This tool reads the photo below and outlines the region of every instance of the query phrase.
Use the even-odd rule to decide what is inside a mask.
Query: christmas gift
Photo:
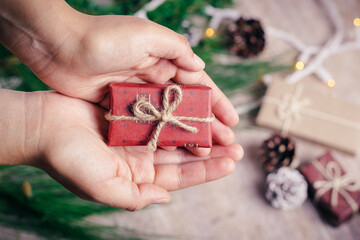
[[[272,83],[269,87],[263,101],[260,111],[256,120],[259,125],[272,128],[281,131],[284,136],[288,134],[299,136],[352,154],[357,154],[360,149],[360,106],[345,101],[334,97],[325,91],[323,92],[318,89],[314,89],[309,86],[302,83],[296,84],[288,84],[283,81],[277,80]]]
[[[166,85],[146,84],[114,83],[110,85],[110,112],[106,115],[106,119],[110,121],[108,136],[108,142],[109,146],[126,146],[147,145],[149,150],[155,151],[157,146],[205,147],[212,147],[212,136],[211,123],[214,119],[211,109],[211,88],[205,86],[195,85]]]
[[[335,226],[339,225],[358,212],[360,201],[360,183],[354,178],[350,176],[332,156],[328,151],[327,153],[320,157],[316,160],[307,164],[300,169],[301,173],[303,174],[309,185],[309,195],[317,204],[319,211],[325,219]]]

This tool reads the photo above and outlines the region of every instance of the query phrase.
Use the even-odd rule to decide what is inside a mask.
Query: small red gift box
[[[346,173],[339,163],[334,159],[329,151],[322,156],[315,160],[303,166],[300,170],[309,184],[309,193],[311,198],[315,199],[319,211],[325,219],[335,226],[339,225],[350,218],[354,214],[358,212],[360,203],[360,190],[359,182]]]
[[[155,133],[161,122],[161,128],[158,132],[158,139],[155,143],[155,146],[173,146],[212,147],[212,138],[211,121],[213,121],[211,107],[211,95],[212,89],[208,87],[199,85],[166,85],[146,84],[124,83],[114,83],[110,85],[110,111],[106,118],[110,121],[108,136],[108,142],[109,146],[132,146],[145,145],[154,138]],[[188,128],[193,130],[186,130]]]

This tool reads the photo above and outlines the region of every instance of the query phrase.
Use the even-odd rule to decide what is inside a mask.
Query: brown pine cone
[[[295,146],[294,142],[291,138],[283,136],[279,134],[275,134],[272,136],[263,143],[260,149],[260,161],[263,165],[264,169],[268,172],[272,172],[277,169],[283,166],[290,166],[295,156]]]
[[[241,17],[235,22],[229,25],[227,31],[227,35],[229,48],[231,53],[245,58],[252,57],[258,55],[264,48],[265,44],[265,40],[264,31],[261,25],[260,21],[253,19],[245,19]]]

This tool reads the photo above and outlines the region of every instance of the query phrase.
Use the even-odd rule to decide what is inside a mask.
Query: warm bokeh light
[[[297,63],[296,61],[295,68],[297,70],[302,70],[304,68],[305,64],[303,62],[299,61]]]
[[[32,196],[32,188],[29,182],[28,181],[24,181],[22,187],[23,192],[26,197],[31,198]]]
[[[206,36],[209,37],[213,37],[215,32],[212,28],[207,28],[205,32]]]
[[[336,84],[335,80],[334,79],[330,79],[329,81],[328,79],[327,85],[331,88],[333,88]]]
[[[356,27],[360,27],[360,18],[355,18],[353,22],[353,23]]]

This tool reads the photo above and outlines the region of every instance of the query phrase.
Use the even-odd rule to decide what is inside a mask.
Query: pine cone
[[[227,31],[228,39],[228,43],[230,47],[230,53],[246,58],[255,56],[261,52],[264,48],[265,44],[265,40],[264,31],[261,25],[260,21],[253,19],[245,19],[241,17],[241,18],[229,25]]]
[[[266,191],[265,195],[266,199],[270,202],[273,207],[286,210],[287,209],[293,209],[299,206],[306,200],[307,196],[307,183],[304,177],[296,169],[292,169],[285,167],[283,167],[272,173],[269,174],[266,179]]]
[[[275,134],[272,136],[262,144],[260,151],[260,161],[263,165],[264,169],[268,172],[271,172],[283,166],[290,166],[293,161],[295,154],[295,145],[292,139],[288,137],[281,136],[280,134]]]

